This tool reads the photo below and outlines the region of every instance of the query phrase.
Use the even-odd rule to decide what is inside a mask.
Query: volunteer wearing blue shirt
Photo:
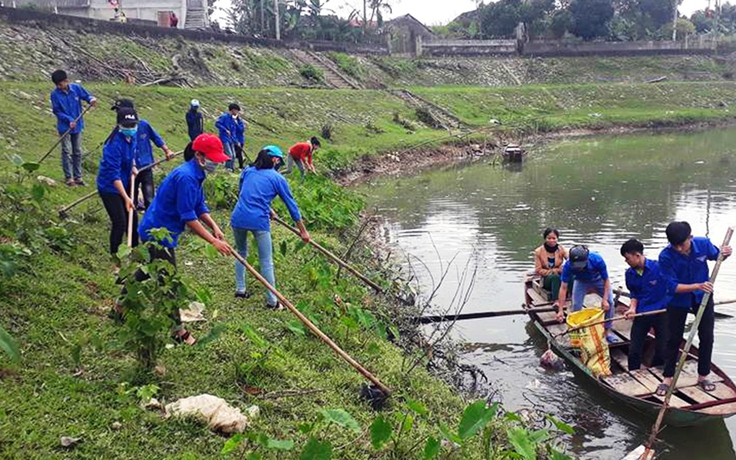
[[[231,224],[234,233],[237,251],[243,258],[247,258],[247,233],[253,232],[258,248],[261,275],[274,287],[275,283],[270,225],[270,216],[276,216],[270,205],[277,195],[281,198],[299,229],[304,243],[309,242],[310,236],[303,224],[299,210],[285,178],[275,170],[283,163],[283,153],[279,147],[271,145],[261,149],[255,161],[241,173],[239,198],[231,217]],[[246,291],[245,268],[237,261],[235,265],[236,281],[236,298],[246,298],[251,295]],[[277,298],[268,290],[266,307],[276,309],[280,308]]]
[[[666,229],[667,238],[670,244],[659,254],[659,265],[667,281],[668,293],[673,294],[668,306],[667,318],[669,331],[663,376],[663,388],[665,393],[672,381],[678,359],[679,349],[684,332],[688,312],[696,314],[703,298],[704,292],[713,292],[713,285],[709,281],[708,260],[716,260],[722,250],[724,260],[732,254],[731,246],[724,246],[719,250],[708,238],[692,236],[690,225],[686,222],[671,222]],[[706,391],[715,391],[715,385],[707,378],[710,372],[714,338],[714,325],[715,321],[713,295],[711,295],[698,328],[699,347],[698,358],[698,384]]]
[[[200,104],[199,100],[193,99],[190,103],[190,108],[186,114],[186,119],[188,130],[188,134],[191,141],[204,132],[204,124],[203,115],[199,112]]]
[[[561,276],[561,283],[558,299],[556,303],[558,311],[557,318],[560,322],[564,322],[564,306],[569,284],[574,281],[572,293],[572,311],[578,311],[583,307],[584,297],[589,291],[593,290],[601,296],[602,300],[601,308],[604,310],[606,319],[610,319],[613,314],[613,296],[606,264],[600,255],[596,253],[590,253],[587,247],[578,245],[572,247],[569,252],[569,260],[564,264]],[[614,343],[620,341],[611,331],[611,323],[605,323],[607,341]]]
[[[212,218],[206,203],[202,184],[208,172],[213,172],[219,163],[227,162],[227,157],[224,153],[221,141],[213,134],[202,134],[186,147],[188,155],[191,159],[175,169],[165,178],[138,228],[143,242],[155,241],[162,247],[150,246],[149,251],[152,260],[167,260],[176,268],[175,250],[181,234],[187,228],[212,245],[223,255],[231,255],[234,249],[225,241],[224,234]],[[193,345],[197,341],[182,327],[177,310],[171,314],[175,322],[174,337],[177,341]],[[151,233],[152,229],[168,229],[169,237],[159,240]],[[135,275],[140,280],[145,279],[148,275],[140,272]],[[206,229],[202,222],[211,229],[211,232]]]
[[[241,109],[239,105],[235,103],[231,103],[228,108],[228,112],[223,113],[217,120],[215,124],[219,131],[220,140],[222,141],[225,153],[230,159],[226,162],[225,167],[231,171],[234,171],[234,159],[236,151],[236,146],[243,147],[244,141],[245,126],[243,120],[238,117]]]
[[[97,188],[106,210],[111,220],[110,251],[112,255],[116,255],[128,226],[129,211],[134,208],[133,200],[129,195],[131,175],[134,169],[138,117],[134,109],[127,108],[117,111],[117,127],[104,146],[97,179]],[[137,216],[133,212],[133,245],[136,246],[138,242],[137,228]]]
[[[162,138],[146,119],[141,119],[138,124],[137,135],[136,167],[139,170],[148,166],[154,163],[153,150],[151,144],[152,143],[163,150],[168,161],[172,157],[172,152],[167,146]],[[136,176],[133,201],[138,204],[139,191],[142,187],[143,195],[143,210],[148,208],[154,195],[154,181],[152,167],[139,172]],[[133,101],[126,99],[121,99],[116,101],[111,110],[117,110],[123,107],[135,108]]]
[[[82,186],[86,185],[82,178],[81,157],[81,136],[84,126],[84,119],[80,116],[83,112],[82,103],[83,99],[92,106],[96,106],[97,100],[80,85],[69,83],[68,76],[64,70],[57,70],[52,73],[51,78],[56,87],[51,93],[50,98],[53,112],[57,119],[57,130],[59,135],[64,137],[61,143],[62,155],[62,164],[66,185],[71,186],[77,185]]]
[[[645,258],[643,244],[635,239],[630,239],[623,244],[620,251],[629,267],[625,273],[626,285],[630,293],[631,302],[630,307],[625,316],[630,318],[638,314],[665,309],[669,298],[667,294],[667,283],[659,268],[659,264],[655,261]],[[661,314],[637,317],[633,320],[628,358],[629,370],[636,370],[641,367],[642,353],[648,333],[652,327],[655,331],[655,354],[650,366],[661,366],[664,362],[667,337],[666,314]]]

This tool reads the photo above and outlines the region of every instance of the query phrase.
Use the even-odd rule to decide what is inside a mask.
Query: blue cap
[[[283,159],[284,157],[282,150],[277,146],[273,145],[268,145],[264,147],[261,149],[269,152],[270,156],[278,157],[279,158]]]

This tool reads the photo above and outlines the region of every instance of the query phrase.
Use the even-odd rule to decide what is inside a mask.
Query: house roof
[[[31,4],[34,4],[41,7],[51,7],[66,8],[73,7],[77,8],[90,6],[90,0],[16,0],[16,4],[19,6]]]
[[[386,22],[386,25],[396,25],[402,23],[410,22],[421,27],[426,33],[430,35],[434,35],[434,32],[420,21],[410,14],[406,14],[398,17]]]

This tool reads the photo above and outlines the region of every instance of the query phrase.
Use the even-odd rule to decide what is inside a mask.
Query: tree
[[[613,4],[612,0],[573,0],[570,5],[569,9],[572,19],[572,23],[571,32],[576,35],[586,40],[607,36],[609,31],[608,26],[614,14]]]
[[[547,28],[547,23],[550,14],[555,8],[555,0],[502,0],[482,7],[480,16],[481,30],[485,36],[509,38],[514,36],[514,30],[519,22],[524,22],[532,36],[545,35]]]
[[[693,13],[690,20],[693,23],[697,33],[702,34],[707,33],[713,30],[715,24],[714,23],[713,18],[708,15],[705,10],[701,10]]]
[[[561,39],[572,27],[572,15],[568,9],[562,9],[555,11],[551,17],[549,25],[549,34],[554,38]]]

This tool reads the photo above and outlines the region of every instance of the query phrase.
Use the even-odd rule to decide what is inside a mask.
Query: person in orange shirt
[[[292,146],[289,150],[289,154],[287,160],[287,168],[284,174],[287,174],[291,172],[294,165],[299,169],[302,179],[305,174],[305,167],[308,172],[317,173],[313,163],[313,154],[321,147],[321,143],[317,137],[312,137],[309,142],[298,143]]]

